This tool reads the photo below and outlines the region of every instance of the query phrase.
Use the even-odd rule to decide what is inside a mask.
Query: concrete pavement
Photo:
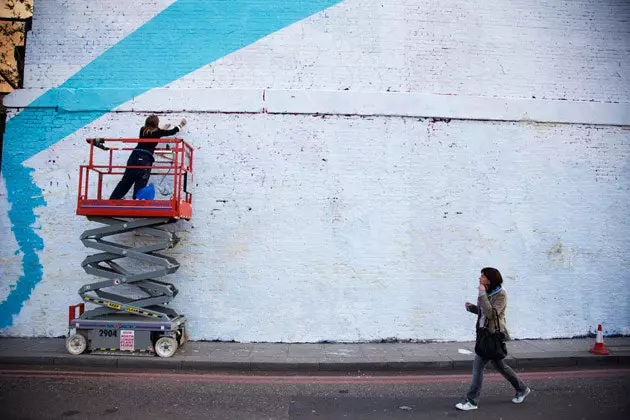
[[[288,371],[333,372],[378,371],[442,371],[446,372],[469,371],[472,365],[474,342],[416,343],[306,344],[212,342],[188,342],[171,358],[123,354],[107,355],[86,354],[75,356],[66,353],[64,338],[0,338],[0,365],[40,365],[65,367],[78,366],[188,370]],[[508,364],[516,368],[603,367],[630,366],[630,337],[605,338],[605,346],[612,353],[608,356],[597,356],[587,352],[594,342],[594,338],[539,340],[517,340],[508,342]]]

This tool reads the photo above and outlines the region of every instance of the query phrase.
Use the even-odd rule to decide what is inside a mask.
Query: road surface
[[[486,374],[483,392],[478,411],[458,412],[454,407],[464,393],[470,380],[470,375],[422,375],[364,374],[333,376],[294,374],[249,374],[194,372],[160,372],[77,370],[47,370],[43,368],[0,368],[0,410],[2,419],[231,419],[480,419],[489,420],[550,419],[557,420],[602,419],[609,420],[630,418],[630,369],[526,372],[521,376],[534,390],[522,405],[511,404],[513,391],[507,382],[490,370]]]

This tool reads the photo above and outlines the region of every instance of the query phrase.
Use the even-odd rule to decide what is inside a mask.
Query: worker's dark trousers
[[[149,152],[134,150],[131,154],[127,162],[127,166],[147,166],[147,169],[137,168],[127,168],[124,173],[123,177],[112,193],[110,199],[123,199],[133,184],[134,187],[133,192],[134,200],[139,190],[147,185],[150,176],[152,164],[154,160],[153,155]]]

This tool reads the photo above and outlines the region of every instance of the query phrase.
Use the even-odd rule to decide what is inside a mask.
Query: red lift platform
[[[171,357],[187,340],[185,317],[168,305],[178,293],[176,286],[159,278],[175,274],[181,264],[175,259],[158,251],[172,249],[180,240],[171,229],[162,229],[183,219],[190,220],[192,216],[193,148],[181,138],[144,139],[130,138],[87,138],[89,146],[89,162],[80,167],[77,207],[77,214],[104,226],[86,230],[79,236],[85,247],[99,251],[83,259],[82,266],[86,273],[98,277],[77,291],[83,303],[69,307],[69,332],[65,347],[72,354],[80,354],[88,350],[94,353],[110,354],[114,352],[135,353]],[[127,168],[148,169],[148,166],[126,166],[127,159],[137,143],[159,143],[153,152],[154,159],[148,183],[154,185],[155,195],[152,199],[130,199],[112,200],[108,199]],[[129,240],[129,234],[141,233],[142,241]],[[117,241],[119,234],[128,238]],[[93,305],[87,311],[86,304]]]
[[[86,140],[90,145],[88,165],[80,165],[77,215],[88,216],[121,217],[167,217],[190,220],[192,216],[192,196],[193,148],[181,138],[146,139],[128,138],[91,138]],[[124,164],[136,145],[143,142],[158,143],[154,153],[155,161],[152,167],[149,182],[159,182],[160,198],[152,200],[108,200],[109,195],[127,168],[147,168],[140,166],[128,166]],[[106,156],[97,156],[96,148],[106,152]],[[108,191],[103,191],[106,185]]]

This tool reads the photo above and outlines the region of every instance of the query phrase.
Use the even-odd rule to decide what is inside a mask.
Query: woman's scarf
[[[493,290],[494,291],[488,292],[486,293],[487,297],[490,297],[496,294],[502,290],[502,286],[498,286],[498,287]]]

